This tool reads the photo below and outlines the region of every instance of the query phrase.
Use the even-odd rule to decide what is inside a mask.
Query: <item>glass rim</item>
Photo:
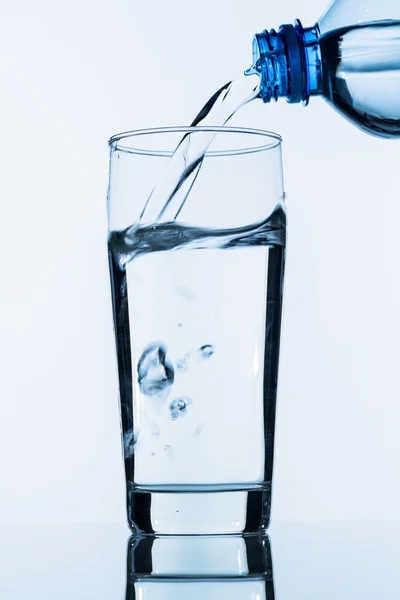
[[[110,137],[108,143],[110,147],[117,143],[131,138],[135,139],[140,137],[161,134],[213,132],[217,134],[238,134],[252,136],[258,136],[261,140],[268,138],[269,142],[259,145],[255,145],[236,149],[218,150],[213,150],[205,152],[207,157],[218,156],[228,156],[241,155],[272,150],[281,146],[283,140],[282,136],[277,133],[261,129],[239,127],[221,126],[203,126],[183,126],[161,127],[132,130],[116,134]],[[130,154],[134,154],[159,157],[171,157],[176,149],[176,146],[169,150],[153,150],[136,147],[130,144],[118,146],[117,150]]]

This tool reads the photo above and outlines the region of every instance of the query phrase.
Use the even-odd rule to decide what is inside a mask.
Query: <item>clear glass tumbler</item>
[[[232,128],[177,127],[128,132],[112,137],[108,204],[110,268],[119,377],[120,405],[127,490],[128,524],[135,533],[163,535],[237,534],[263,531],[268,527],[270,518],[276,400],[286,233],[281,137],[268,131]],[[182,136],[188,133],[216,135],[207,152],[199,174],[176,220],[143,222],[143,208]]]

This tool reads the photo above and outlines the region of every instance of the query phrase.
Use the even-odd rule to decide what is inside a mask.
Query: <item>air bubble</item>
[[[215,351],[214,346],[207,344],[199,348],[198,352],[202,360],[208,360],[213,355]]]
[[[177,369],[181,372],[185,372],[186,371],[188,367],[187,363],[185,359],[179,359],[176,364]]]
[[[174,370],[172,365],[167,362],[166,357],[166,350],[164,346],[152,345],[145,349],[138,363],[137,371],[138,373],[138,381],[142,394],[153,397],[164,391],[172,385],[174,381]]]
[[[166,445],[165,447],[164,445],[164,450],[169,459],[172,460],[174,459],[174,456],[172,448],[170,445]]]
[[[188,405],[192,402],[189,398],[178,398],[171,403],[169,409],[170,407],[170,415],[172,420],[175,420],[186,415],[187,413],[187,409]]]
[[[124,434],[123,439],[124,453],[125,459],[129,458],[130,457],[134,454],[135,450],[135,448],[134,448],[138,438],[138,437],[139,436],[134,434],[133,429],[130,429]]]
[[[195,430],[194,432],[194,436],[198,437],[202,432],[204,427],[202,425],[198,425]]]

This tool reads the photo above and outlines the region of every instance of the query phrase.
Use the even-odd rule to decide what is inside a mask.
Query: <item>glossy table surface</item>
[[[237,600],[271,600],[274,596],[280,600],[387,600],[400,598],[400,523],[368,523],[316,522],[310,523],[275,523],[269,531],[269,541],[272,558],[272,571],[265,576],[274,580],[266,592],[255,579],[246,578],[242,552],[245,545],[242,538],[163,540],[143,543],[136,551],[136,567],[128,553],[130,533],[123,524],[85,524],[20,527],[12,526],[0,528],[0,598],[6,600],[65,600],[70,599],[131,600],[219,598]],[[155,574],[135,581],[135,568],[147,563],[151,552],[153,561],[149,563]],[[230,576],[239,568],[241,576]]]

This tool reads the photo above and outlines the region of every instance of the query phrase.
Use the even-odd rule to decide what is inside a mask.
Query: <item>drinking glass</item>
[[[225,127],[176,127],[134,131],[116,135],[110,139],[110,176],[108,200],[109,256],[118,367],[121,423],[126,479],[128,524],[138,534],[175,535],[234,534],[260,532],[268,528],[270,517],[276,402],[286,231],[281,139],[277,134],[260,130]],[[164,172],[181,138],[189,133],[213,137],[198,173],[185,193],[178,213],[173,217],[143,220],[144,206]]]

